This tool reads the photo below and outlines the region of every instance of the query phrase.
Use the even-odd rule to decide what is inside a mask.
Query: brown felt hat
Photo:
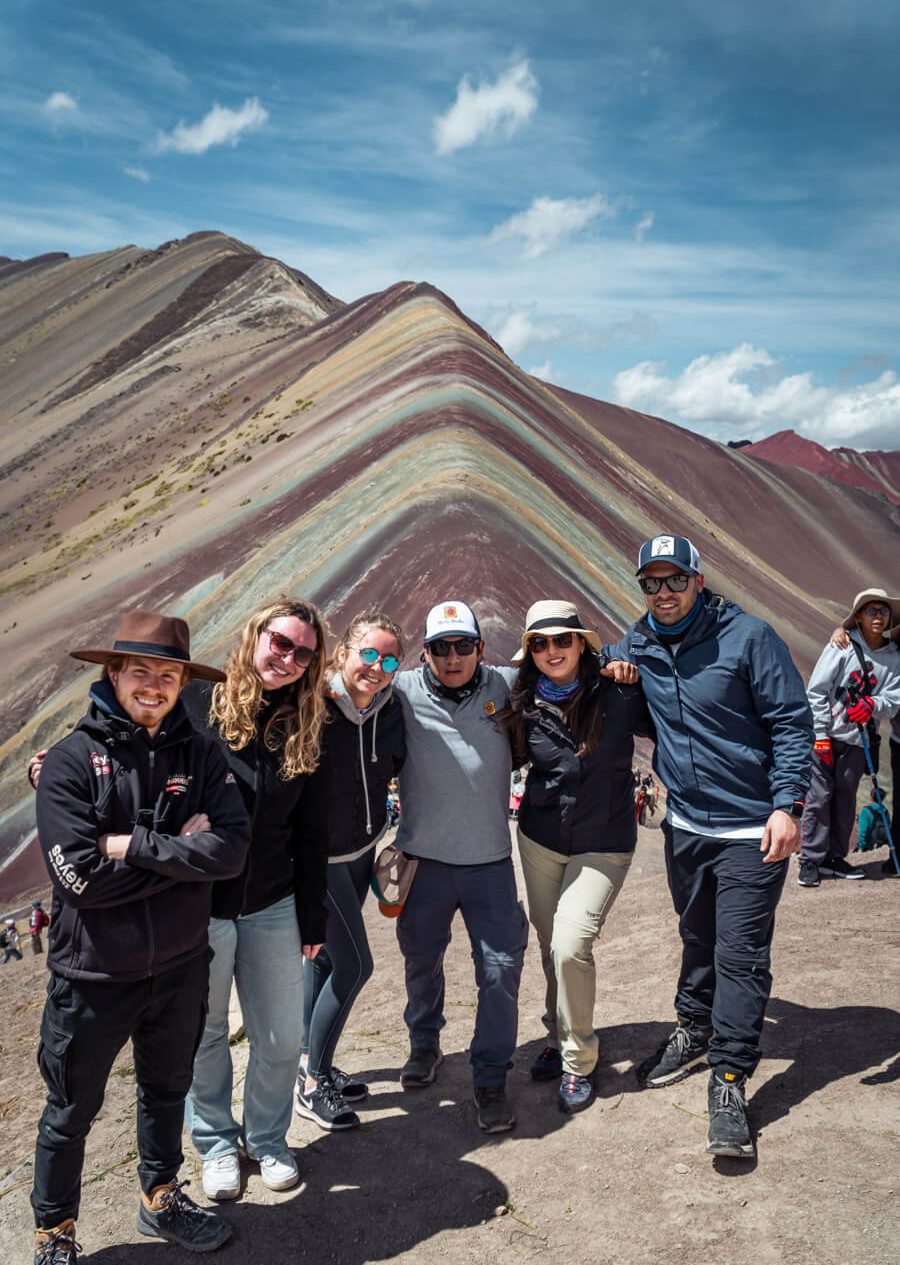
[[[220,682],[225,680],[225,674],[218,669],[191,661],[190,656],[190,637],[188,625],[184,620],[150,611],[136,610],[122,616],[112,648],[86,648],[69,651],[72,658],[105,665],[110,659],[123,655],[130,655],[176,661],[188,668],[194,677]]]
[[[848,631],[854,629],[857,625],[857,617],[859,610],[870,602],[883,604],[889,606],[891,611],[890,627],[885,631],[885,638],[896,637],[900,628],[900,598],[888,596],[884,589],[870,587],[858,593],[854,599],[850,612],[841,625]]]

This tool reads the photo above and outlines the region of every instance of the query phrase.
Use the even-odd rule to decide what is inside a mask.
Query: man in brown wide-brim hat
[[[75,1238],[86,1137],[101,1107],[112,1061],[131,1039],[136,1077],[140,1194],[138,1231],[198,1251],[213,1250],[230,1236],[228,1225],[187,1198],[178,1182],[184,1102],[191,1081],[193,1056],[202,1031],[208,983],[208,925],[212,882],[240,873],[249,844],[249,821],[238,789],[215,740],[195,733],[178,696],[192,675],[221,681],[223,673],[191,659],[188,625],[182,619],[141,610],[125,614],[110,645],[72,650],[72,657],[103,665],[103,673],[91,687],[89,710],[70,734],[48,752],[40,772],[37,800],[37,833],[54,891],[48,964],[51,973],[37,1059],[49,1093],[38,1129],[32,1200],[36,1224],[35,1265],[74,1265],[78,1248]]]

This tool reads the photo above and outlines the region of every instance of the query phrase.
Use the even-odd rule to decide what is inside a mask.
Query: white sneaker
[[[202,1166],[202,1188],[206,1197],[215,1201],[229,1200],[238,1198],[241,1192],[241,1180],[239,1158],[237,1152],[230,1152],[204,1160]]]
[[[259,1159],[260,1173],[263,1183],[270,1189],[277,1191],[290,1189],[299,1182],[299,1170],[296,1162],[290,1151],[286,1150],[274,1155],[265,1155]]]

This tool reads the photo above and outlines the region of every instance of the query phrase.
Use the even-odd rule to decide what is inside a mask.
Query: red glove
[[[874,711],[874,703],[872,697],[865,694],[858,699],[856,703],[845,708],[845,714],[848,720],[853,724],[864,725],[868,723],[872,716]]]
[[[849,677],[848,686],[856,693],[867,693],[875,689],[877,685],[877,679],[874,673],[867,670],[865,674],[856,669]]]
[[[822,763],[830,767],[833,763],[833,757],[832,742],[830,738],[824,738],[815,740],[813,748],[814,755],[818,757]]]

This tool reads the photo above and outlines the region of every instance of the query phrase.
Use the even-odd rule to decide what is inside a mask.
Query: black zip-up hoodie
[[[145,978],[175,967],[206,951],[213,881],[240,873],[249,844],[249,823],[238,789],[216,744],[194,732],[180,699],[154,740],[124,714],[106,677],[91,687],[91,706],[73,732],[50,750],[42,768],[36,803],[38,835],[54,891],[47,964],[52,971],[68,978],[122,982]],[[108,833],[132,836],[125,860],[106,859],[97,846],[99,837]],[[200,811],[208,815],[213,829],[184,837],[177,833],[187,819]]]
[[[539,699],[525,714],[527,757],[531,762],[518,820],[521,831],[528,838],[565,856],[591,852],[633,852],[637,833],[632,779],[633,735],[651,736],[655,735],[640,685],[619,685],[604,677],[590,685],[591,695],[581,706],[582,718],[594,707],[603,708],[603,727],[598,745],[589,755],[577,755],[582,735],[572,734],[559,707]]]
[[[302,944],[322,944],[325,940],[326,920],[327,853],[323,830],[317,827],[315,806],[307,802],[308,774],[286,780],[280,776],[281,752],[268,750],[260,738],[267,719],[277,705],[284,691],[273,692],[267,699],[257,721],[257,735],[248,746],[235,752],[220,740],[216,727],[209,722],[209,712],[213,685],[198,681],[187,686],[182,697],[193,726],[216,742],[236,780],[251,822],[251,845],[244,867],[234,879],[216,884],[213,895],[212,916],[231,920],[243,914],[251,914],[293,895]]]
[[[299,824],[301,835],[310,847],[315,845],[313,834],[317,833],[332,861],[350,861],[373,848],[385,829],[387,817],[387,784],[402,768],[406,750],[404,724],[401,706],[391,684],[377,694],[368,708],[361,713],[347,694],[339,673],[335,673],[329,682],[333,696],[327,703],[328,717],[322,733],[322,751],[319,766],[309,780],[304,801],[309,810]]]

